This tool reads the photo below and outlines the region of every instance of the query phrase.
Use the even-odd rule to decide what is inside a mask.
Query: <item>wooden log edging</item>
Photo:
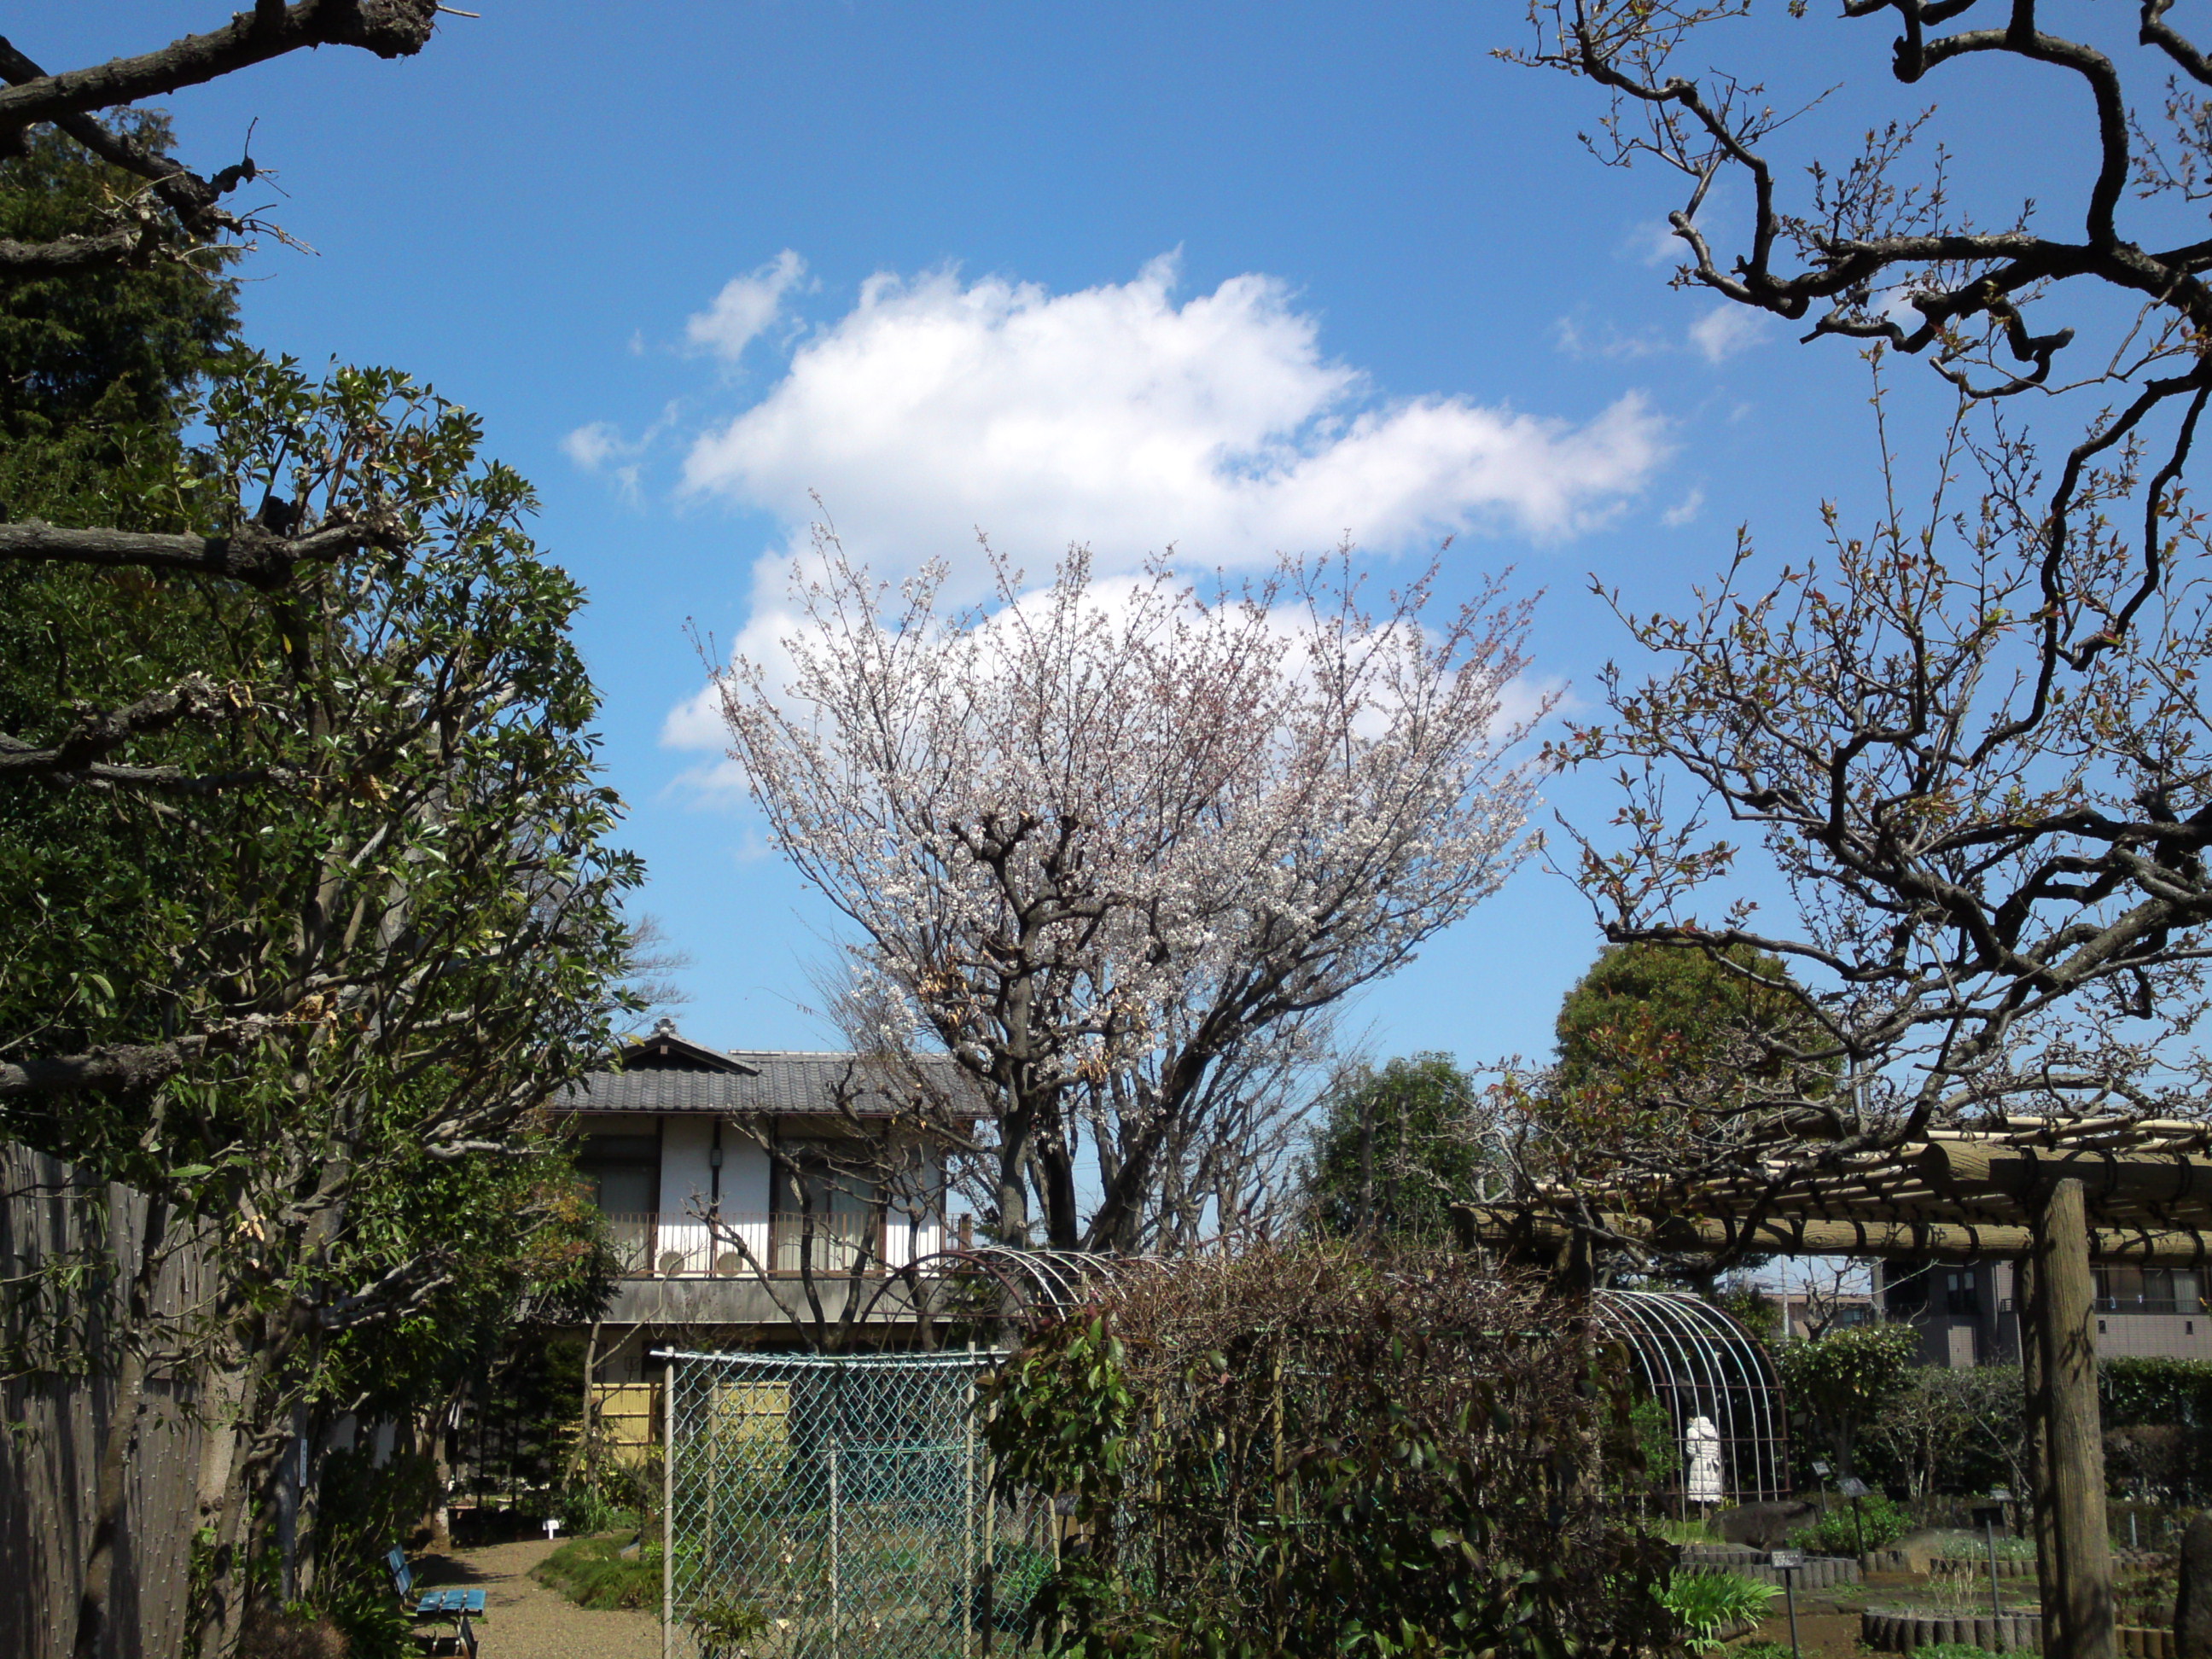
[[[1990,1650],[2041,1649],[2041,1616],[2033,1613],[1948,1615],[1869,1608],[1862,1614],[1862,1643],[1876,1650],[1909,1654],[1917,1648],[1941,1644],[1963,1644]],[[2163,1656],[2145,1656],[2143,1659],[2163,1659]]]
[[[1757,1582],[1779,1586],[1784,1584],[1784,1571],[1771,1565],[1768,1553],[1739,1547],[1689,1545],[1680,1547],[1680,1565],[1691,1571],[1732,1571]],[[1859,1583],[1863,1579],[1860,1561],[1844,1557],[1809,1557],[1790,1572],[1798,1591],[1816,1590]]]
[[[2035,1613],[1950,1615],[1869,1609],[1862,1614],[1862,1643],[1879,1651],[1909,1654],[1918,1648],[1942,1643],[1965,1644],[1990,1650],[2041,1649],[2042,1618]],[[2121,1659],[2177,1659],[2173,1632],[2167,1629],[2120,1626],[2115,1632]]]

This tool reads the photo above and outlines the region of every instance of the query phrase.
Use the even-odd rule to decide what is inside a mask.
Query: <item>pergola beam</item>
[[[1720,1217],[1654,1219],[1633,1214],[1604,1212],[1595,1218],[1604,1231],[1660,1249],[1759,1255],[1812,1255],[1962,1261],[1993,1257],[2022,1259],[2034,1249],[2034,1228],[2025,1225],[1902,1220],[1864,1221],[1790,1216],[1773,1217],[1754,1224]],[[2212,1235],[2192,1229],[2108,1226],[2083,1231],[2089,1261],[2157,1265],[2212,1264]],[[1565,1217],[1507,1206],[1459,1204],[1453,1210],[1463,1243],[1509,1249],[1558,1249],[1575,1236],[1577,1229]]]
[[[2158,1205],[2212,1204],[2212,1158],[2170,1154],[2082,1152],[2063,1149],[2047,1152],[1954,1140],[1933,1141],[1912,1158],[1913,1168],[1926,1182],[1966,1194],[1982,1191],[2023,1200],[2056,1180],[2079,1181],[2087,1200]]]

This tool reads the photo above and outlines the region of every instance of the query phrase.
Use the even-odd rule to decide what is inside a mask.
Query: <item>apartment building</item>
[[[1922,1360],[1953,1367],[2019,1363],[2021,1343],[2014,1265],[2010,1260],[1988,1259],[1966,1263],[1886,1262],[1880,1267],[1883,1308],[1888,1317],[1908,1321],[1922,1331]],[[2112,1265],[2096,1267],[2096,1337],[2100,1355],[2160,1357],[2212,1360],[2212,1310],[2206,1307],[2206,1278],[2195,1269]]]

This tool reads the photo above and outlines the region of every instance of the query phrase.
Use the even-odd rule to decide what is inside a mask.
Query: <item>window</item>
[[[774,1179],[771,1250],[775,1271],[797,1273],[807,1261],[816,1271],[848,1271],[857,1256],[873,1254],[877,1183],[851,1170],[852,1159],[830,1142],[811,1146],[787,1145],[782,1150],[800,1166],[798,1184],[786,1173]]]
[[[1970,1267],[1944,1270],[1942,1276],[1942,1312],[1952,1316],[1975,1316],[1980,1310],[1976,1268]]]
[[[2202,1309],[2200,1278],[2197,1270],[2112,1265],[2094,1268],[2099,1308],[2110,1311],[2154,1313],[2193,1313]]]
[[[602,1212],[611,1216],[645,1217],[657,1209],[659,1194],[659,1147],[657,1137],[632,1135],[594,1135],[584,1140],[576,1162],[590,1197]]]

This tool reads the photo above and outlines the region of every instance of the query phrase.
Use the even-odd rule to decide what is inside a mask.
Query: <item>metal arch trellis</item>
[[[985,1243],[948,1249],[921,1259],[885,1279],[863,1316],[890,1297],[912,1297],[929,1322],[1011,1327],[1070,1312],[1098,1292],[1140,1273],[1170,1271],[1170,1264],[1159,1257],[1117,1257],[1070,1251],[1027,1249]]]
[[[1778,1374],[1763,1345],[1734,1317],[1707,1302],[1685,1293],[1601,1289],[1594,1293],[1599,1327],[1626,1346],[1639,1379],[1668,1413],[1672,1438],[1682,1462],[1668,1495],[1677,1508],[1704,1501],[1741,1503],[1779,1498],[1790,1493],[1786,1402]],[[998,1293],[1000,1316],[1010,1321],[1066,1314],[1097,1293],[1142,1274],[1173,1272],[1178,1265],[1158,1257],[1124,1258],[987,1245],[948,1251],[933,1260],[951,1272],[987,1283]],[[1716,1488],[1693,1492],[1688,1439],[1692,1424],[1701,1416],[1714,1426],[1720,1463]]]
[[[1745,1503],[1783,1498],[1790,1492],[1785,1401],[1779,1376],[1764,1346],[1737,1321],[1720,1309],[1687,1294],[1607,1290],[1593,1293],[1599,1329],[1625,1343],[1639,1378],[1668,1413],[1672,1438],[1682,1459],[1668,1494],[1679,1509],[1693,1503]],[[1692,1426],[1701,1417],[1713,1426],[1720,1466],[1707,1484],[1698,1480],[1692,1457]]]
[[[1685,1293],[1601,1289],[1594,1293],[1599,1328],[1626,1346],[1639,1380],[1668,1413],[1671,1437],[1681,1461],[1667,1496],[1678,1510],[1697,1502],[1748,1503],[1786,1497],[1790,1491],[1785,1398],[1778,1374],[1763,1345],[1731,1315]],[[1117,1257],[983,1245],[946,1251],[917,1267],[935,1268],[951,1281],[985,1287],[995,1308],[969,1307],[969,1315],[987,1314],[1008,1325],[1068,1313],[1097,1293],[1143,1274],[1174,1272],[1182,1264],[1158,1257]],[[1720,1465],[1717,1480],[1692,1491],[1692,1426],[1700,1416],[1713,1425]]]

